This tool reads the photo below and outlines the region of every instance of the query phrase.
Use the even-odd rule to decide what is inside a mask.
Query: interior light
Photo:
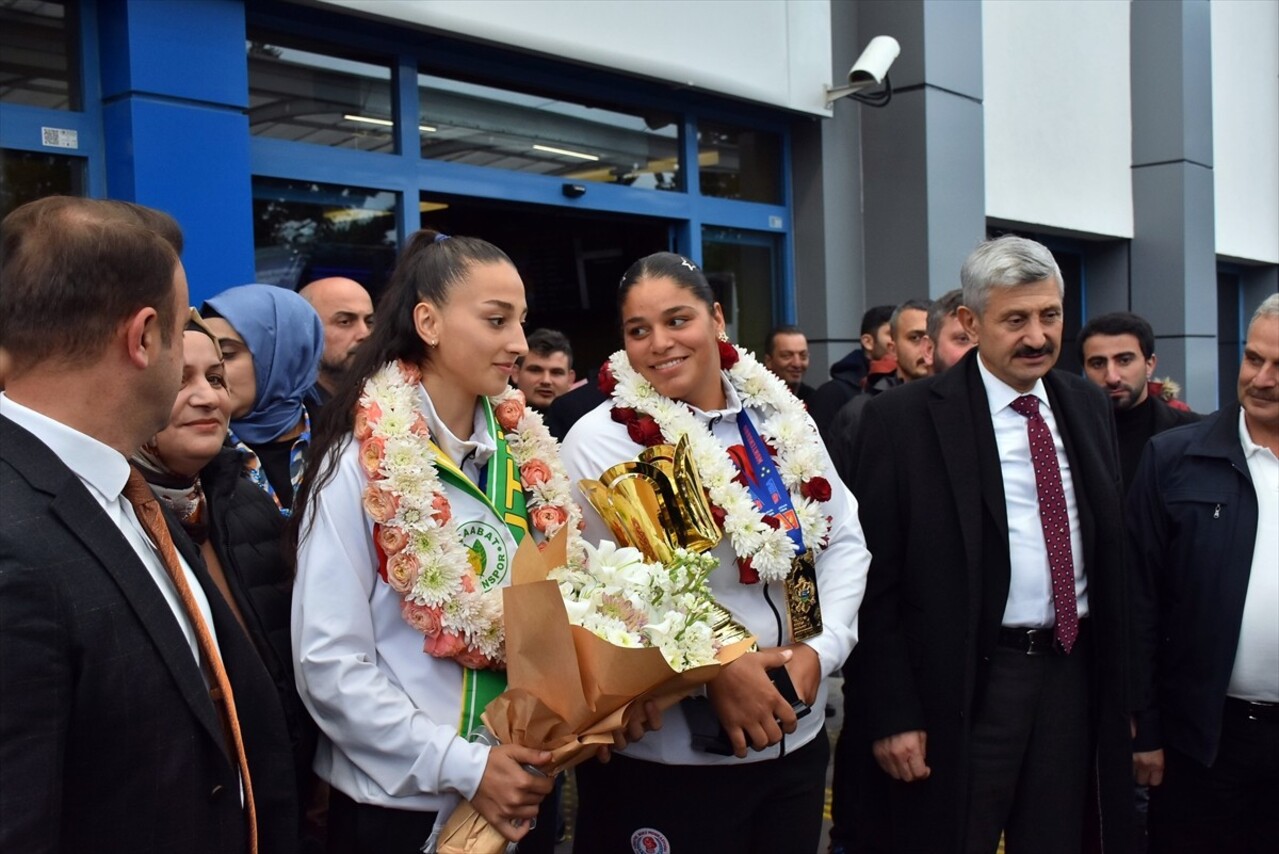
[[[595,155],[537,144],[533,144],[532,148],[539,151],[577,158],[592,161],[597,161],[601,158]]]
[[[381,126],[390,127],[394,127],[394,122],[390,120],[351,114],[344,114],[343,119],[350,121],[371,124]],[[432,133],[438,130],[436,127],[427,125],[419,125],[419,130],[422,132]]]

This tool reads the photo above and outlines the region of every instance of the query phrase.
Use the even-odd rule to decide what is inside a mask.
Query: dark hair
[[[798,326],[787,324],[773,327],[766,336],[764,345],[763,354],[771,356],[776,337],[779,335],[805,335],[804,331]]]
[[[681,255],[669,252],[657,252],[644,257],[636,261],[625,271],[619,284],[618,297],[618,310],[620,316],[626,296],[629,292],[640,280],[648,278],[670,278],[681,288],[687,290],[704,303],[712,313],[717,300],[702,271],[688,259]]]
[[[1115,312],[1096,317],[1087,322],[1077,336],[1080,360],[1084,361],[1084,345],[1087,339],[1098,334],[1112,336],[1130,334],[1137,339],[1143,358],[1148,361],[1155,352],[1155,339],[1152,327],[1144,318],[1129,312]]]
[[[962,289],[957,288],[947,292],[933,302],[928,310],[927,327],[927,334],[935,344],[940,336],[942,325],[946,318],[956,314],[958,308],[962,303]]]
[[[859,335],[875,335],[878,329],[890,321],[897,306],[891,305],[880,305],[869,309],[863,314]]]
[[[542,357],[546,357],[562,351],[567,357],[570,368],[573,364],[573,353],[570,341],[563,333],[557,330],[545,328],[538,328],[526,336],[528,351]]]
[[[896,339],[900,317],[906,311],[911,310],[922,311],[926,313],[931,309],[932,301],[927,299],[921,299],[913,298],[905,301],[895,308],[890,317],[890,334]]]
[[[47,359],[71,361],[98,357],[120,323],[147,306],[156,310],[162,343],[171,345],[174,333],[173,277],[179,260],[173,246],[158,232],[140,223],[135,213],[124,213],[118,204],[67,196],[49,196],[18,207],[0,223],[0,344],[9,354],[11,372],[16,375]],[[168,215],[152,210],[157,222]]]
[[[428,228],[413,234],[400,257],[376,309],[378,321],[367,339],[359,345],[349,370],[344,373],[332,397],[320,411],[314,425],[302,484],[296,498],[288,534],[296,544],[305,507],[336,471],[340,443],[353,428],[355,408],[367,380],[388,362],[401,360],[420,365],[429,358],[428,349],[418,334],[414,319],[414,308],[424,300],[439,306],[446,305],[453,290],[476,264],[512,263],[506,253],[486,241],[471,237],[447,237]]]

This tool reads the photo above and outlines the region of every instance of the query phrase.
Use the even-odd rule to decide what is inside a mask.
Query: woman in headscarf
[[[230,442],[242,449],[247,475],[274,500],[283,515],[288,516],[301,477],[311,437],[310,419],[305,397],[315,382],[324,342],[322,322],[312,306],[296,293],[266,284],[250,284],[229,289],[206,301],[201,310],[222,348],[232,402]]]
[[[176,514],[185,530],[199,548],[210,575],[248,635],[275,684],[288,726],[300,796],[311,786],[310,766],[317,732],[297,694],[290,658],[289,612],[292,576],[281,542],[285,522],[274,503],[242,474],[241,451],[224,445],[233,400],[216,336],[193,309],[183,339],[184,359],[182,385],[175,400],[169,424],[133,456],[132,462],[142,473],[161,502]]]

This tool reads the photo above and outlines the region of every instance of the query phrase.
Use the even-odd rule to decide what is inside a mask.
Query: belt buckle
[[[1026,629],[1026,654],[1032,656],[1052,655],[1054,642],[1052,630]]]

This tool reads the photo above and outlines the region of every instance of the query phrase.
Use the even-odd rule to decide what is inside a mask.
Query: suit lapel
[[[201,671],[191,653],[189,645],[167,601],[127,540],[76,476],[45,444],[8,419],[0,415],[0,445],[4,450],[6,459],[34,488],[51,495],[50,509],[66,528],[99,562],[135,613],[192,712],[226,757],[225,738]]]

